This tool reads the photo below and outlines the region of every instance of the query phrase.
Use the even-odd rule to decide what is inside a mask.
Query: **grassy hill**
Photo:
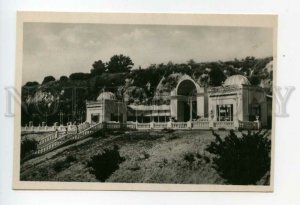
[[[119,132],[109,132],[104,135],[100,135],[93,138],[88,138],[71,145],[66,146],[36,158],[31,159],[21,164],[21,171],[20,176],[21,180],[30,181],[66,181],[70,182],[74,181],[81,182],[117,182],[140,183],[155,183],[210,184],[226,184],[225,180],[220,176],[213,167],[212,155],[205,150],[206,146],[212,142],[214,138],[210,131],[177,131],[170,133],[158,131],[141,131]],[[96,158],[106,150],[112,150],[117,146],[118,148],[119,158],[123,160],[116,161],[115,168],[109,172],[107,176],[101,180],[90,165],[92,159]],[[257,184],[267,184],[269,182],[267,177],[263,177]],[[110,156],[108,164],[114,163],[114,157]],[[224,131],[219,131],[222,138],[228,133]]]

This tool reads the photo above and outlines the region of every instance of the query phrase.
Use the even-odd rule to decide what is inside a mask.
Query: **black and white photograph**
[[[155,17],[139,14],[136,21],[130,16],[118,16],[110,21],[63,21],[59,22],[53,13],[40,20],[30,21],[19,21],[19,56],[20,102],[16,106],[15,139],[15,183],[15,188],[25,188],[38,189],[40,183],[49,189],[55,189],[67,183],[67,189],[78,189],[84,184],[84,189],[135,190],[215,191],[215,185],[219,191],[244,190],[272,191],[273,177],[272,163],[273,159],[274,109],[273,88],[275,84],[276,54],[276,22],[275,16],[260,16],[245,16],[251,23],[247,24],[245,20],[235,25],[241,15],[232,16],[226,21],[226,16],[220,16],[220,21],[210,21],[209,15],[197,15],[169,17],[171,23],[167,23],[168,16]],[[273,22],[268,25],[263,23],[268,21]]]

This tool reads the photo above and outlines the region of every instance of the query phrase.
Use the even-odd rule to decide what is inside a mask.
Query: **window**
[[[258,117],[260,121],[261,112],[261,108],[259,104],[255,103],[253,104],[252,104],[250,108],[251,108],[249,115],[249,121],[253,121],[257,120],[257,116]]]
[[[223,104],[221,105],[217,105],[217,121],[233,121],[233,104]]]
[[[92,123],[98,123],[99,121],[99,114],[91,114],[91,119]]]

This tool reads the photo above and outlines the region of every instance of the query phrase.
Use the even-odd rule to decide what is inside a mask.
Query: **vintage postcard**
[[[276,80],[276,62],[277,16],[273,15],[161,14],[18,12],[17,24],[16,92],[21,100],[15,103],[14,174],[13,189],[102,190],[179,191],[273,191],[274,161],[274,115],[275,105],[272,91]]]

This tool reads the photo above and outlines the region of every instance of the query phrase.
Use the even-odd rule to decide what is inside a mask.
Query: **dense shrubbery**
[[[266,174],[270,169],[270,158],[271,142],[267,136],[267,132],[259,132],[253,133],[249,132],[246,134],[242,132],[242,137],[238,137],[233,131],[229,131],[231,132],[223,139],[217,134],[213,132],[213,135],[217,138],[205,149],[216,156],[213,159],[214,164],[217,171],[228,183],[237,185],[254,184]]]
[[[74,156],[70,155],[69,155],[63,160],[61,160],[54,163],[53,166],[54,171],[59,172],[67,168],[71,165],[71,163],[76,161],[77,160]]]
[[[30,154],[35,153],[33,152],[37,150],[37,144],[39,143],[35,140],[31,139],[26,139],[21,142],[21,160],[23,159]]]
[[[103,153],[96,155],[95,155],[87,162],[87,166],[91,168],[90,172],[95,175],[98,180],[102,182],[106,180],[111,174],[119,168],[119,164],[125,160],[124,158],[120,156],[119,149],[116,145],[114,148],[110,150],[109,149],[105,149]]]

